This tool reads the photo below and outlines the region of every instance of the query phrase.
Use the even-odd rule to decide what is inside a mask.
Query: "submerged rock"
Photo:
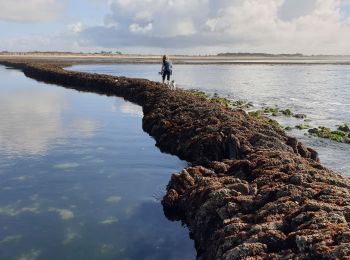
[[[306,119],[307,117],[307,115],[305,114],[295,114],[294,117],[300,119]]]

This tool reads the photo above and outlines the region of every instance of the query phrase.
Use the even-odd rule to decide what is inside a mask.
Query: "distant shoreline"
[[[176,64],[207,65],[274,65],[350,65],[350,56],[327,56],[323,55],[315,56],[284,56],[280,55],[266,56],[239,55],[227,56],[194,56],[176,55],[171,57],[172,61]],[[161,59],[161,55],[140,55],[118,54],[91,54],[69,53],[0,53],[0,60],[7,60],[20,61],[24,60],[33,62],[58,63],[69,65],[82,64],[159,64]]]

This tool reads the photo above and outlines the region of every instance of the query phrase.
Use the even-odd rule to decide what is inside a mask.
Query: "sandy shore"
[[[0,60],[24,61],[67,64],[159,64],[161,59],[161,55],[135,55],[89,54],[67,54],[63,53],[37,54],[30,53],[16,54],[12,54],[0,53]],[[350,65],[350,56],[312,56],[292,57],[274,56],[270,57],[254,56],[239,56],[235,57],[221,56],[185,56],[177,55],[170,57],[175,64],[256,64],[283,64],[287,65],[300,64],[308,64],[312,65],[317,64],[331,64]]]

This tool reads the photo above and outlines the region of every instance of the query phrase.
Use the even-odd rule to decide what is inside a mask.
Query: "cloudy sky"
[[[48,51],[99,51],[103,50],[120,51],[127,53],[161,53],[166,52],[174,54],[210,54],[227,51],[234,52],[302,53],[309,54],[350,54],[350,0],[15,0],[0,0],[0,50],[17,51],[31,51],[35,50]]]

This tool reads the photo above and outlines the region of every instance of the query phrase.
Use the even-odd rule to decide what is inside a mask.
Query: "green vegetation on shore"
[[[219,103],[227,107],[238,108],[242,108],[240,109],[252,107],[253,106],[252,102],[249,102],[241,100],[232,100],[225,97],[220,96],[219,94],[215,93],[212,95],[210,95],[200,90],[196,89],[195,89],[186,90],[196,96],[203,98],[205,98],[213,102]]]
[[[278,130],[280,130],[284,128],[275,120],[271,119],[264,115],[262,111],[261,110],[257,110],[259,111],[249,112],[249,115],[255,118],[261,122],[269,125]]]
[[[295,128],[301,130],[309,129],[312,127],[310,125],[306,124],[299,124],[295,126]]]
[[[317,127],[319,128],[313,128],[308,130],[308,133],[312,136],[320,137],[321,138],[330,139],[334,141],[341,142],[348,142],[349,140],[349,138],[348,138],[350,134],[349,131],[344,131],[337,129],[339,130],[332,131],[330,128],[322,126]],[[340,128],[345,130],[349,128],[347,128]],[[347,127],[347,125],[345,124],[343,125]]]
[[[329,139],[338,142],[343,142],[350,143],[350,129],[348,125],[344,123],[340,125],[336,126],[336,130],[333,130],[330,128],[322,126],[314,127],[308,124],[311,120],[307,118],[307,115],[303,114],[298,114],[291,111],[291,109],[281,109],[277,107],[263,107],[262,109],[254,111],[250,111],[249,115],[255,118],[261,122],[269,125],[278,130],[292,131],[293,129],[302,130],[306,130],[305,135],[313,136],[320,138]],[[199,97],[204,98],[213,102],[219,103],[226,107],[230,107],[233,109],[237,108],[242,109],[248,109],[254,106],[253,105],[252,102],[241,100],[232,100],[225,97],[220,96],[216,93],[210,95],[202,91],[195,89],[187,90],[187,91]],[[299,119],[303,119],[304,123],[298,124],[293,127],[291,126],[283,126],[275,120],[270,118],[269,116],[278,116],[293,117]]]
[[[202,91],[195,89],[189,89],[191,90],[186,90],[189,92],[195,95],[196,96],[204,98],[208,98],[209,96],[209,95]]]

